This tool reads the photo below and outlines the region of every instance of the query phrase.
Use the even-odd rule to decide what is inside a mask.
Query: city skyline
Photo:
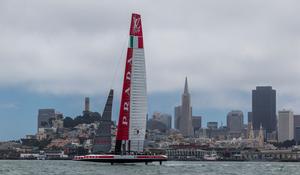
[[[297,9],[298,3],[289,4],[263,2],[258,3],[254,1],[236,2],[200,2],[188,3],[177,1],[156,3],[148,1],[144,2],[134,1],[135,5],[134,10],[131,3],[113,1],[105,3],[79,1],[75,3],[52,1],[39,2],[31,1],[20,3],[12,1],[0,1],[0,25],[5,27],[0,29],[0,116],[2,121],[0,125],[0,140],[17,139],[25,135],[36,131],[37,111],[41,108],[53,108],[67,116],[74,117],[81,114],[85,95],[91,97],[91,110],[102,112],[107,94],[110,88],[115,88],[114,110],[119,105],[122,73],[124,69],[116,69],[124,59],[124,47],[127,43],[128,16],[135,11],[141,13],[145,22],[143,26],[146,46],[145,53],[146,57],[147,83],[149,93],[149,114],[158,111],[173,114],[173,109],[179,102],[182,89],[182,80],[187,76],[190,82],[189,87],[191,94],[194,114],[203,116],[203,123],[210,121],[216,121],[226,123],[226,114],[232,110],[242,110],[245,116],[251,109],[251,91],[257,86],[271,86],[277,90],[277,100],[276,113],[283,108],[293,110],[295,114],[299,114],[300,96],[299,72],[298,29],[299,25],[295,22],[300,16]],[[113,118],[115,121],[119,112],[114,111]],[[158,17],[157,13],[164,14]],[[169,11],[165,12],[167,6]]]
[[[95,97],[91,98],[91,97],[83,97],[76,102],[79,107],[77,111],[79,112],[77,114],[76,111],[73,111],[74,115],[70,115],[64,111],[60,110],[57,110],[59,105],[54,103],[51,106],[53,107],[44,107],[45,110],[46,109],[52,109],[56,111],[56,113],[64,114],[64,118],[69,116],[73,118],[82,114],[82,112],[85,112],[86,106],[86,99],[88,98],[90,111],[102,113],[103,111],[101,110],[102,104],[104,108],[104,104],[100,103],[100,106],[98,101],[105,100],[105,98],[97,101]],[[224,111],[223,115],[217,117],[216,120],[212,117],[206,115],[202,117],[202,121],[203,125],[202,127],[206,128],[205,125],[209,122],[218,122],[218,126],[227,126],[226,123],[227,117],[226,119],[227,114],[233,110],[240,110],[238,109],[231,109],[227,111]],[[29,124],[34,125],[34,128],[29,128],[29,133],[20,133],[24,135],[17,136],[13,136],[13,138],[11,138],[7,137],[6,141],[7,140],[19,139],[27,134],[32,134],[36,132],[36,124],[38,120],[38,113],[40,109],[44,109],[40,107],[33,110],[36,115],[33,115],[33,120],[28,121],[28,122],[32,122],[33,121],[34,122]],[[117,122],[119,113],[118,112],[119,102],[114,101],[113,110],[113,115],[112,120],[116,122]],[[159,111],[160,110],[150,109],[153,111],[147,114],[151,115],[157,112],[161,112],[166,114],[170,114],[172,117],[172,126],[175,121],[174,108],[177,105],[173,106],[173,111],[169,112]],[[199,115],[204,113],[206,112],[200,111],[199,113],[199,109],[195,108],[197,109],[193,112],[193,115]],[[294,109],[280,108],[276,110],[276,114],[278,119],[278,114],[280,110],[290,110],[294,111]],[[247,119],[245,116],[243,124],[246,124]],[[245,115],[247,111],[240,111]],[[38,103],[33,105],[38,106]],[[298,113],[294,113],[295,116]],[[251,91],[248,93],[251,94]],[[89,99],[94,99],[92,100]]]

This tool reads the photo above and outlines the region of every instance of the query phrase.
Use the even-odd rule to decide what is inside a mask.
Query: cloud
[[[148,84],[149,93],[178,92],[183,88],[184,77],[188,76],[191,90],[194,95],[196,105],[220,108],[241,108],[249,103],[249,99],[244,96],[258,85],[272,85],[277,91],[281,100],[278,107],[289,106],[296,107],[300,105],[299,101],[300,77],[300,26],[299,1],[293,1],[215,1],[182,1],[172,0],[160,2],[148,1],[75,1],[13,1],[3,0],[0,5],[0,83],[1,87],[19,86],[34,92],[60,95],[65,94],[101,94],[106,93],[108,88],[113,87],[120,89],[126,48],[130,13],[138,11],[142,14],[143,22]],[[228,99],[236,99],[229,103]]]

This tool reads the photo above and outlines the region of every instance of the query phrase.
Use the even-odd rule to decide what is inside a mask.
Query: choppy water
[[[113,165],[100,163],[84,162],[47,160],[43,161],[33,160],[0,160],[0,175],[154,175],[158,174],[167,175],[263,175],[293,175],[300,174],[300,163],[274,162],[173,162],[175,161],[164,162],[161,166],[156,163],[147,165],[141,164]]]

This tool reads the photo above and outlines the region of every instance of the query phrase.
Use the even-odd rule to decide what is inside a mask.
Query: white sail
[[[131,144],[130,148],[132,151],[136,151],[140,152],[143,151],[144,142],[145,136],[146,123],[147,107],[147,99],[146,76],[145,61],[144,52],[144,48],[133,48],[133,54],[131,88],[131,106],[130,110],[129,139]]]

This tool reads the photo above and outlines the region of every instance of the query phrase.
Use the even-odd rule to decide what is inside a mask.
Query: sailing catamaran
[[[146,163],[156,161],[162,162],[167,160],[167,156],[163,155],[144,155],[143,152],[146,126],[147,104],[146,74],[145,63],[141,18],[140,14],[132,14],[129,36],[129,45],[127,50],[127,54],[125,66],[125,71],[123,81],[123,86],[120,107],[119,119],[118,124],[115,148],[114,154],[104,155],[97,155],[75,156],[73,160],[86,161],[104,162],[115,163],[121,163],[144,162]]]

